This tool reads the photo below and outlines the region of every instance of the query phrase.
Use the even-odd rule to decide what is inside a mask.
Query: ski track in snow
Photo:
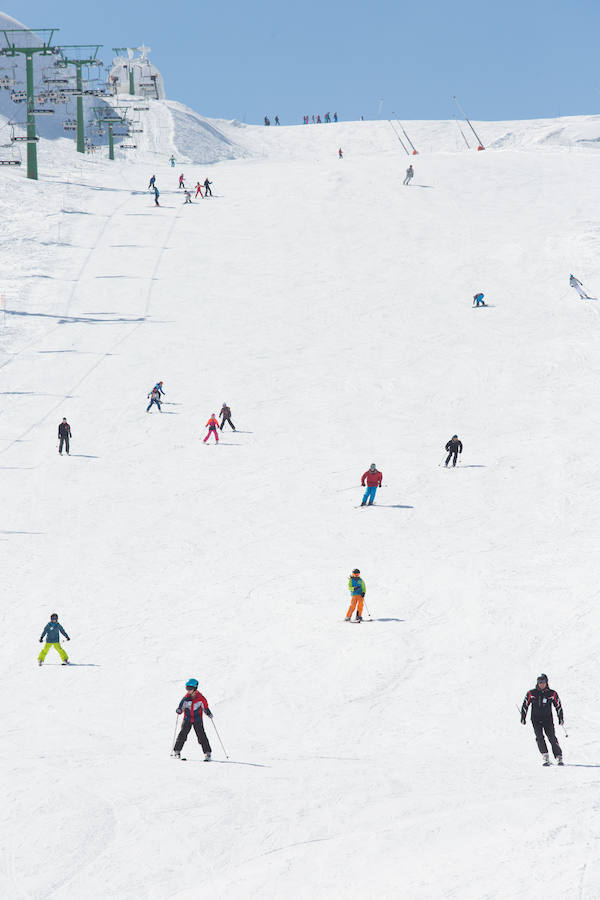
[[[404,123],[418,148],[413,185],[401,185],[408,161],[387,121],[269,129],[204,119],[177,103],[153,103],[135,156],[111,164],[100,155],[77,162],[70,142],[40,140],[40,182],[27,182],[24,171],[0,171],[4,279],[0,340],[0,474],[4,475],[5,646],[2,660],[5,798],[0,818],[0,895],[31,900],[192,900],[203,888],[215,898],[312,897],[495,900],[600,897],[598,854],[598,715],[587,683],[598,657],[596,618],[600,516],[596,500],[596,426],[589,399],[599,372],[596,305],[578,300],[567,284],[571,270],[598,294],[598,117],[478,124],[489,151],[465,153],[454,123]],[[530,724],[522,728],[515,707],[540,670],[547,671],[566,709],[565,769],[543,769]],[[194,737],[187,738],[185,767],[170,758],[175,708],[192,673],[199,679],[230,757],[226,762],[211,722],[207,722],[215,762],[205,765]],[[66,647],[74,665],[62,668],[54,651],[37,667],[38,636],[54,609],[73,640]],[[347,574],[356,565],[365,576],[371,627],[346,628]],[[204,446],[205,422],[226,400],[238,432],[222,431],[219,446]],[[385,473],[371,511],[360,509],[360,477],[372,460]],[[209,175],[216,196],[185,207],[176,180],[182,170],[189,186]],[[465,443],[462,465],[449,472],[439,465],[445,442],[456,431]],[[71,459],[56,453],[56,427],[64,414],[74,430]],[[166,383],[164,412],[146,414],[146,395],[158,378]],[[483,317],[470,308],[476,289],[493,305]],[[154,172],[161,192],[159,210],[145,187]]]

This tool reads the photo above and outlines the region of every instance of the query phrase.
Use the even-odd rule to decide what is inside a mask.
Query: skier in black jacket
[[[70,454],[70,446],[71,430],[66,418],[64,418],[58,427],[59,449],[59,454],[62,455],[63,443],[65,446],[67,456]]]
[[[445,465],[447,467],[450,460],[453,456],[453,467],[456,467],[457,456],[460,452],[462,455],[463,446],[462,442],[459,440],[457,435],[453,435],[451,439],[445,444],[445,449],[448,453],[448,457],[446,458]]]
[[[564,715],[560,699],[556,691],[549,688],[547,675],[541,674],[537,679],[536,687],[528,691],[524,699],[521,709],[521,723],[526,724],[527,710],[531,704],[531,719],[535,734],[538,747],[543,756],[543,766],[550,766],[548,749],[544,737],[544,731],[549,740],[554,755],[559,766],[563,766],[562,751],[555,734],[552,707],[556,708],[559,724],[562,725],[564,721]]]

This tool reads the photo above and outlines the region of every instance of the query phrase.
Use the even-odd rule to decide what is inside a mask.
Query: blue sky
[[[2,10],[30,27],[58,26],[62,43],[103,43],[102,59],[109,63],[113,46],[146,44],[152,47],[151,59],[163,73],[168,97],[184,102],[204,115],[260,122],[265,114],[278,115],[284,124],[298,122],[303,115],[337,111],[342,119],[376,118],[380,99],[384,100],[382,117],[437,119],[453,116],[452,96],[456,94],[472,119],[513,119],[596,113],[600,108],[600,72],[597,43],[600,32],[600,2],[567,2],[464,0],[423,0],[411,3],[388,0],[352,3],[335,0],[308,0],[294,5],[266,0],[206,3],[181,0],[171,5],[150,0],[145,3],[104,0],[97,4],[60,0],[55,5],[41,0],[21,0]]]

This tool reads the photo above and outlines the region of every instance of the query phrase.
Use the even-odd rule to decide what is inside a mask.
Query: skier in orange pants
[[[356,621],[361,623],[363,608],[364,598],[366,591],[365,581],[361,578],[359,569],[354,569],[349,577],[348,586],[351,593],[351,602],[346,615],[346,621],[351,621],[352,615],[356,608]]]

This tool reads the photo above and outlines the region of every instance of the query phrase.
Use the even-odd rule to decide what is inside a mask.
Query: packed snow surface
[[[592,297],[600,296],[599,118],[476,125],[488,150],[469,153],[455,123],[404,123],[420,154],[409,159],[388,122],[263,128],[200,119],[176,104],[154,105],[137,151],[129,159],[77,158],[72,142],[40,141],[40,182],[27,181],[23,169],[0,170],[2,229],[0,471],[3,487],[4,609],[0,895],[25,900],[192,900],[204,894],[213,898],[378,898],[496,900],[600,897],[598,705],[594,693],[598,654],[598,424],[592,407],[600,373],[598,300],[581,301],[567,283],[574,271]],[[567,766],[543,769],[530,724],[522,728],[516,707],[542,670],[562,697],[569,737],[557,728]],[[207,697],[229,759],[207,721],[214,761],[206,765],[192,733],[180,763],[170,757],[178,702],[191,675]],[[55,610],[70,636],[71,667],[61,667],[54,650],[38,668],[39,634]],[[367,584],[368,622],[346,625],[347,577],[358,566]],[[360,509],[360,477],[374,461],[385,477],[374,508]],[[205,421],[227,401],[237,430],[205,445]],[[214,196],[185,206],[176,181],[183,170],[188,186],[210,177]],[[453,432],[465,442],[461,465],[453,471],[439,465]],[[56,452],[57,424],[66,415],[74,432],[70,459]],[[147,393],[159,378],[167,391],[162,413],[146,413]],[[158,209],[146,187],[155,172],[161,194]],[[482,290],[490,307],[472,310],[472,294]],[[412,158],[416,177],[408,188],[401,181]]]

